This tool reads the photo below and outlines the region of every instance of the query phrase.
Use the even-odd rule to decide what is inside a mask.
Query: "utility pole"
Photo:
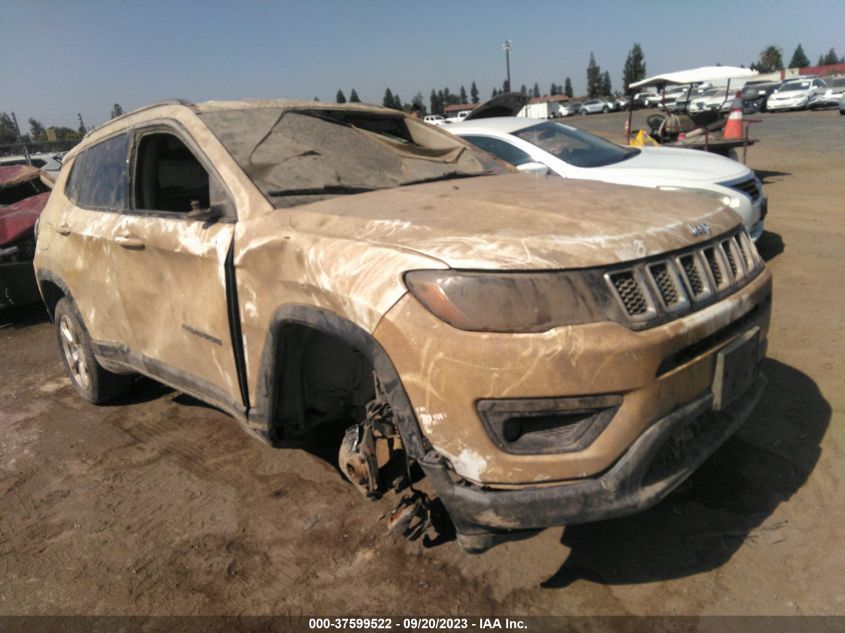
[[[13,111],[11,114],[12,118],[16,131],[18,139],[22,146],[27,165],[32,165],[31,159],[27,145],[24,143],[18,124],[15,113]]]
[[[503,48],[506,54],[506,63],[507,83],[508,91],[512,91],[511,84],[510,65],[509,58],[509,54],[512,48],[512,44],[510,40],[506,40],[503,45]]]

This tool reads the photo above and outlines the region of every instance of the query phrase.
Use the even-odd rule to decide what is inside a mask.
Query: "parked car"
[[[527,177],[444,131],[395,110],[365,105],[280,101],[159,104],[118,117],[90,133],[70,153],[39,225],[35,266],[42,296],[54,321],[62,361],[75,391],[88,402],[101,403],[127,392],[137,371],[226,410],[258,438],[283,446],[305,437],[336,438],[340,471],[367,497],[406,492],[387,522],[396,531],[418,536],[425,527],[426,488],[410,484],[423,474],[456,526],[458,542],[470,551],[483,550],[518,531],[627,515],[655,504],[677,486],[744,422],[764,390],[761,371],[770,316],[771,276],[735,213],[715,198],[613,185]]]
[[[741,95],[744,114],[753,114],[759,112],[765,112],[768,97],[780,87],[783,82],[774,82],[746,83],[741,90]]]
[[[831,107],[836,107],[845,94],[845,77],[837,77],[826,80],[826,88],[824,92],[814,94],[810,99],[808,105],[808,109],[819,109]]]
[[[0,158],[0,167],[8,166],[25,165],[30,164],[52,175],[54,179],[58,174],[61,168],[61,155],[57,153],[36,153],[30,155],[28,164],[27,157],[23,155],[5,156]]]
[[[763,232],[767,201],[761,182],[749,168],[729,158],[695,150],[663,147],[646,147],[639,149],[619,146],[585,131],[559,122],[538,123],[512,117],[502,117],[469,121],[451,127],[449,131],[521,169],[536,171],[538,165],[564,178],[591,180],[654,188],[691,190],[715,197],[738,213],[755,242]]]
[[[612,110],[613,108],[612,104],[603,99],[590,99],[582,103],[579,110],[579,114],[584,115],[599,113],[606,113]]]
[[[693,114],[704,112],[710,110],[724,112],[730,111],[733,100],[733,95],[726,92],[725,87],[709,87],[711,88],[698,89],[693,91],[690,96],[690,100],[688,111]]]
[[[795,110],[806,109],[811,98],[815,95],[823,92],[826,85],[823,80],[816,78],[801,78],[786,81],[774,92],[767,99],[767,108],[769,112],[780,110]]]
[[[37,167],[25,165],[0,166],[0,308],[37,302],[39,298],[32,262],[35,252],[35,226],[48,198],[52,183]]]
[[[843,96],[840,100],[838,106],[840,115],[845,115],[845,96]]]
[[[446,117],[445,122],[447,124],[457,123],[463,121],[473,110],[462,110],[458,112],[453,116]]]
[[[645,92],[643,93],[637,93],[633,95],[633,109],[650,108],[656,106],[659,101],[659,95],[653,92]]]
[[[443,125],[445,121],[445,117],[438,115],[427,115],[423,118],[425,122],[433,125]]]
[[[572,116],[580,113],[582,102],[578,101],[570,101],[570,102],[559,103],[558,115],[562,117]]]

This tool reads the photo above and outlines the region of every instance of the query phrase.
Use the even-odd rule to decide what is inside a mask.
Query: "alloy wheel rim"
[[[65,315],[60,318],[59,327],[64,355],[72,378],[77,384],[84,388],[88,387],[90,383],[90,378],[89,371],[83,356],[78,334],[77,329],[72,321]]]

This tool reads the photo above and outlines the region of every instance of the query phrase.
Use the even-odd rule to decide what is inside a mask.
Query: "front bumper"
[[[633,514],[657,504],[693,472],[744,423],[761,397],[767,380],[759,373],[756,381],[744,394],[719,413],[711,411],[714,399],[712,392],[705,394],[682,406],[649,427],[611,468],[599,476],[567,484],[506,489],[491,489],[454,482],[441,458],[435,451],[429,451],[421,465],[456,525],[459,541],[467,551],[482,551],[507,538],[516,530],[534,530],[554,526],[590,522]]]
[[[0,264],[0,308],[32,303],[40,301],[40,296],[35,279],[32,261],[22,261],[3,264]]]

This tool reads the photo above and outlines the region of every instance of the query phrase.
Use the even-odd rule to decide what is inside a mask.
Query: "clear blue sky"
[[[720,63],[727,65],[750,64],[768,44],[781,46],[786,64],[799,42],[813,63],[831,47],[845,55],[845,0],[743,0],[653,0],[553,2],[481,1],[321,0],[276,2],[204,0],[90,1],[1,0],[0,13],[0,111],[15,111],[23,127],[30,116],[47,125],[77,126],[76,113],[81,112],[88,127],[105,121],[114,102],[126,110],[165,98],[178,97],[193,100],[282,97],[334,99],[338,87],[348,96],[354,86],[363,100],[380,103],[387,86],[408,102],[420,91],[427,101],[432,88],[468,89],[474,79],[484,100],[506,75],[502,41],[512,39],[511,70],[513,87],[538,83],[544,93],[570,75],[577,95],[585,91],[587,64],[591,50],[602,69],[610,72],[614,89],[621,88],[621,71],[628,51],[635,41],[642,45],[649,74]]]

